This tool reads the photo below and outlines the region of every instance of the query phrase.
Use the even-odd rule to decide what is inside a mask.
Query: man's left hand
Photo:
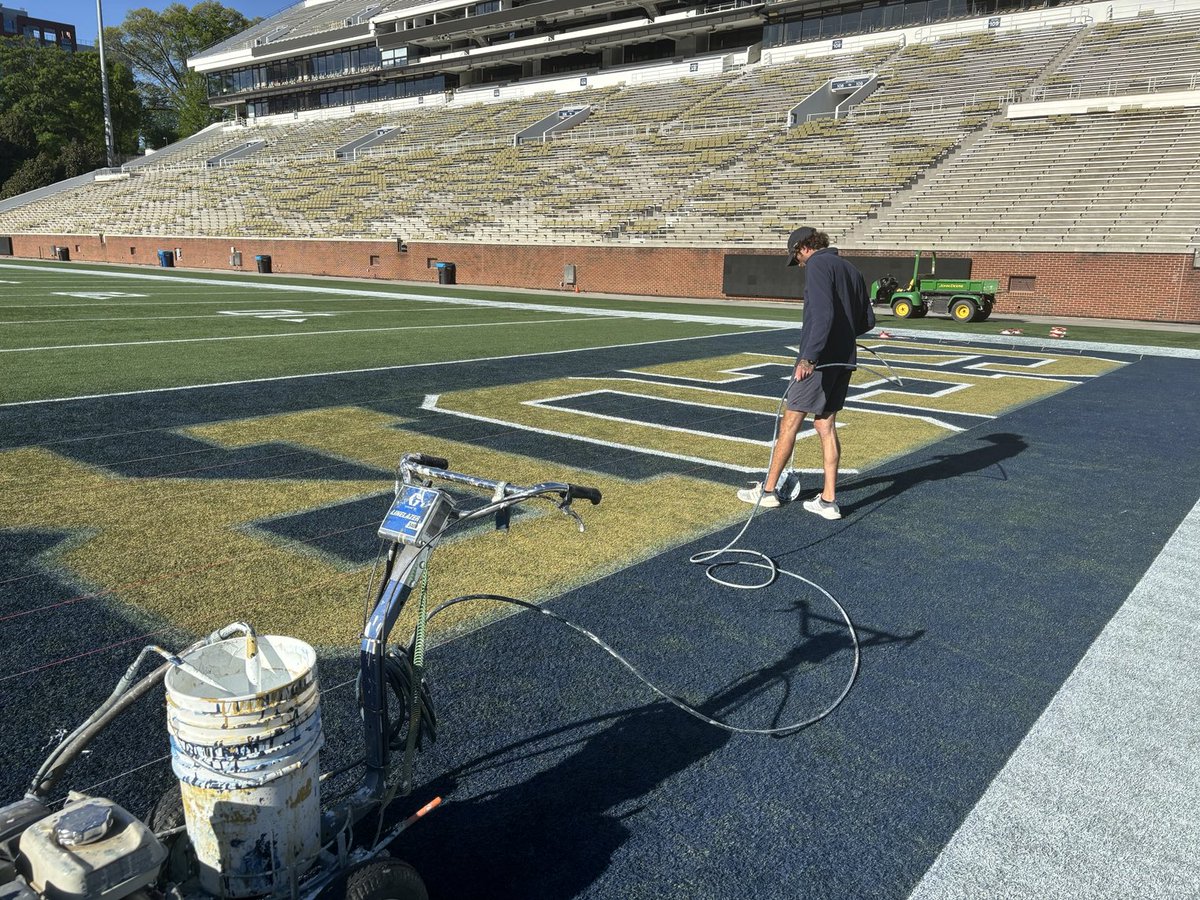
[[[812,375],[815,369],[815,363],[810,360],[802,359],[797,362],[795,370],[794,376],[797,381],[801,381]]]

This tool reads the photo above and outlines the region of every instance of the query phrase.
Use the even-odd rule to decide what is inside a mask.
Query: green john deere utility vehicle
[[[999,284],[998,280],[966,279],[938,279],[934,277],[936,270],[936,253],[930,252],[932,266],[929,276],[920,275],[919,268],[923,251],[917,251],[914,258],[913,276],[904,289],[894,277],[886,275],[871,284],[871,299],[873,303],[890,305],[895,316],[902,319],[922,318],[929,312],[948,314],[957,322],[985,321],[991,314]]]

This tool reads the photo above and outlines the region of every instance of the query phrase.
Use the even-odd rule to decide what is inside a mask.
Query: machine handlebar
[[[415,464],[430,468],[448,470],[449,464],[446,458],[419,453],[406,456],[405,459],[410,460]]]
[[[599,489],[575,484],[568,484],[567,499],[579,498],[588,500],[594,505],[599,504],[602,499],[602,495]]]
[[[602,495],[599,489],[582,485],[558,482],[547,482],[526,486],[494,480],[450,470],[445,459],[418,454],[407,454],[399,464],[400,480],[407,482],[415,476],[452,482],[491,492],[493,500],[485,509],[489,511],[509,500],[518,500],[546,494],[559,494],[567,504],[574,499],[584,499],[595,505],[601,503]]]

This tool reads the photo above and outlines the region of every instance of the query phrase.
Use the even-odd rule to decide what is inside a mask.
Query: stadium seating
[[[1200,119],[1200,109],[1134,111],[1014,121],[994,130],[861,233],[859,245],[895,246],[898,241],[950,249],[1009,249],[1015,244],[1027,249],[1080,249],[1167,250],[1194,245],[1200,234]]]
[[[1160,15],[1143,15],[1123,21],[1100,23],[1091,28],[1081,43],[1039,90],[1036,99],[1076,97],[1131,95],[1169,90],[1194,90],[1200,87],[1200,12]]]
[[[1200,111],[1123,111],[1008,120],[1006,105],[1067,89],[1076,98],[1200,70],[1200,14],[1133,18],[1085,27],[1077,22],[995,34],[988,30],[837,55],[818,48],[782,63],[729,66],[719,73],[663,82],[633,68],[622,86],[472,103],[422,106],[293,121],[284,117],[215,129],[139,162],[128,179],[83,186],[0,213],[0,232],[154,234],[186,236],[367,238],[514,243],[646,243],[736,246],[771,244],[799,219],[817,223],[854,246],[933,245],[964,249],[1008,246],[1102,248],[1120,222],[1125,242],[1146,249],[1179,249],[1194,245],[1200,163]],[[850,110],[786,126],[790,109],[833,77],[877,73],[876,93]],[[514,136],[562,107],[590,105],[584,123],[543,140],[517,145]],[[258,153],[215,167],[206,161],[251,139],[265,142]],[[336,149],[386,127],[392,131],[350,159],[337,159]]]

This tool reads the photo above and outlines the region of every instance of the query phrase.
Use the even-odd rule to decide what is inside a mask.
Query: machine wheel
[[[168,850],[168,855],[162,874],[171,882],[182,884],[198,871],[198,861],[186,831],[181,831],[161,839]],[[145,817],[146,824],[155,834],[185,827],[185,817],[180,787],[177,783],[160,795]]]
[[[892,307],[893,314],[898,318],[905,319],[913,317],[914,309],[910,301],[906,299],[901,299],[893,302]]]
[[[923,306],[918,308],[914,306],[912,313],[911,318],[917,319],[924,318],[928,312],[928,306]]]
[[[971,322],[977,319],[979,312],[978,306],[970,300],[960,299],[954,302],[950,308],[950,313],[953,319],[958,322],[965,323]]]
[[[414,868],[408,864],[394,859],[370,860],[350,870],[346,877],[345,900],[428,900],[428,893],[422,880]]]

